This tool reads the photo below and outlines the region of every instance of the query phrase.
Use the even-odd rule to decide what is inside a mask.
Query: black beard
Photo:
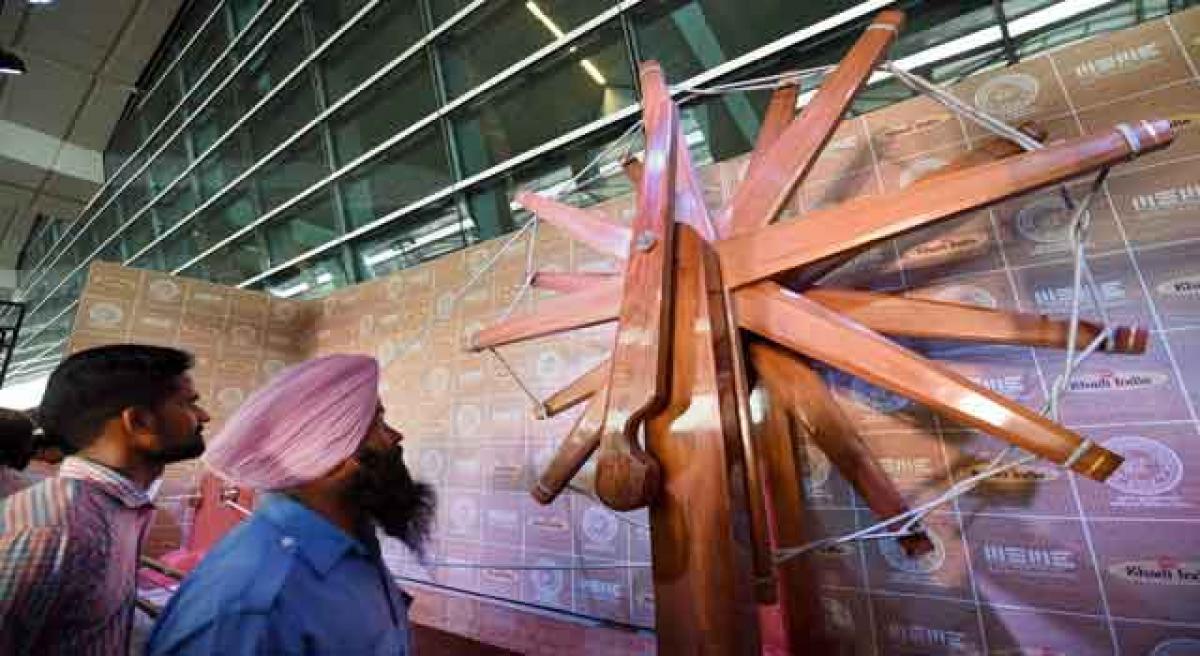
[[[413,479],[404,462],[402,449],[397,446],[382,451],[370,448],[363,449],[358,456],[360,466],[352,482],[348,493],[351,503],[360,508],[388,535],[400,540],[419,557],[424,558],[426,544],[433,525],[436,508],[436,493],[431,485]]]
[[[201,429],[197,429],[194,434],[192,441],[182,444],[161,449],[152,455],[155,460],[164,465],[196,458],[203,454],[205,447]]]

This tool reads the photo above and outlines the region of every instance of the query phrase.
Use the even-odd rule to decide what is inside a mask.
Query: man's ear
[[[158,430],[158,417],[148,409],[140,406],[131,406],[122,410],[119,416],[120,423],[126,433],[132,435],[156,434]]]

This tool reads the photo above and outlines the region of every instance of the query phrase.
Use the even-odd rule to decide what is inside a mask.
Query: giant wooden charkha
[[[630,228],[610,222],[602,215],[522,191],[517,201],[582,243],[623,261],[621,274],[537,273],[531,284],[560,294],[529,314],[484,328],[472,346],[480,350],[601,323],[616,323],[611,356],[543,402],[547,416],[583,403],[584,410],[533,488],[536,500],[550,504],[594,455],[596,494],[614,510],[650,507],[658,640],[662,654],[759,652],[756,604],[781,602],[791,649],[818,648],[820,632],[802,559],[777,564],[772,554],[807,537],[798,458],[804,441],[820,449],[884,521],[909,508],[812,366],[817,361],[924,404],[932,410],[1101,482],[1121,465],[1122,458],[1049,419],[903,347],[884,335],[1060,348],[1104,337],[1102,348],[1113,353],[1144,353],[1147,337],[1143,328],[1079,323],[942,301],[824,286],[820,280],[855,254],[885,239],[935,225],[1011,197],[1079,177],[1166,146],[1174,139],[1170,122],[1150,119],[1021,153],[1011,142],[992,138],[947,167],[902,190],[816,210],[798,221],[774,222],[833,134],[854,96],[881,62],[905,18],[892,10],[877,17],[797,117],[794,111],[798,88],[788,84],[774,92],[745,178],[727,207],[711,213],[705,205],[671,95],[657,63],[644,63],[641,70],[646,147],[643,161],[626,159],[623,166],[637,188],[637,212]],[[765,418],[756,426],[750,420],[748,396],[756,384],[766,400]],[[914,555],[932,548],[919,526],[900,545]],[[1027,134],[1044,137],[1035,125],[1023,127]]]

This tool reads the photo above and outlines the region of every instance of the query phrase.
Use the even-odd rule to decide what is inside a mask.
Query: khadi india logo
[[[888,624],[886,630],[889,641],[897,645],[909,646],[924,649],[950,649],[954,653],[965,653],[972,651],[967,643],[966,636],[963,632],[911,624],[901,624],[893,622]]]
[[[1125,371],[1104,370],[1089,373],[1079,374],[1072,377],[1069,386],[1071,392],[1092,392],[1127,391],[1142,390],[1160,386],[1166,384],[1169,380],[1169,376],[1164,372],[1141,371]]]
[[[935,290],[926,296],[932,299],[967,304],[985,308],[994,309],[999,307],[999,301],[992,292],[980,286],[963,284],[952,284]]]
[[[983,559],[989,572],[1035,576],[1039,578],[1057,578],[1068,579],[1073,578],[1079,567],[1077,554],[1071,550],[1021,544],[983,543],[982,548]]]
[[[1010,73],[992,78],[981,85],[977,90],[974,98],[976,106],[989,113],[1007,119],[1021,118],[1029,114],[1037,98],[1040,85],[1035,77],[1022,73]]]
[[[1131,208],[1135,214],[1151,214],[1189,210],[1200,207],[1200,183],[1188,183],[1131,196],[1129,202]]]
[[[1130,73],[1159,62],[1163,59],[1162,48],[1156,41],[1120,50],[1106,56],[1082,62],[1074,68],[1074,73],[1079,82],[1087,84],[1101,80],[1114,75]]]
[[[619,528],[617,519],[612,513],[595,506],[585,509],[581,522],[582,530],[590,545],[609,546],[617,536]]]
[[[1171,448],[1159,441],[1144,437],[1131,435],[1115,437],[1102,443],[1105,448],[1124,457],[1125,461],[1109,478],[1105,484],[1122,493],[1143,496],[1153,496],[1169,492],[1178,486],[1182,479],[1184,467],[1181,459]]]
[[[1035,303],[1042,309],[1051,310],[1068,308],[1072,302],[1073,292],[1071,286],[1043,286],[1035,289],[1033,294]],[[1101,302],[1107,305],[1111,302],[1123,301],[1128,298],[1125,283],[1120,280],[1099,281],[1098,288]],[[1081,307],[1091,307],[1091,299],[1086,296],[1081,300]]]
[[[908,268],[919,268],[932,267],[982,253],[986,250],[990,242],[989,236],[984,230],[945,237],[932,239],[907,249],[901,257],[901,264]]]
[[[1200,274],[1190,274],[1159,283],[1155,288],[1156,293],[1163,296],[1192,298],[1200,296]]]
[[[1127,561],[1109,566],[1107,570],[1110,575],[1131,583],[1174,586],[1187,586],[1200,585],[1200,560],[1187,561],[1168,556],[1163,556],[1153,560]]]
[[[1062,199],[1055,197],[1040,197],[1023,206],[1016,214],[1015,223],[1018,234],[1027,240],[1040,244],[1066,244],[1070,235],[1072,213],[1065,208]],[[1088,212],[1088,219],[1092,218]]]

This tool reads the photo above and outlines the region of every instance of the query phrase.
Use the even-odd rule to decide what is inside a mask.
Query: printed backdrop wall
[[[1200,439],[1196,417],[1200,380],[1200,129],[1185,129],[1171,148],[1115,169],[1092,210],[1089,249],[1104,305],[1114,319],[1151,327],[1150,351],[1144,356],[1095,356],[1071,381],[1063,422],[1128,459],[1108,484],[1095,484],[1040,463],[1008,473],[936,513],[929,522],[938,548],[925,558],[909,559],[888,543],[853,545],[812,556],[828,625],[859,653],[1200,654]],[[291,301],[107,265],[94,266],[77,318],[72,350],[115,340],[178,344],[199,354],[198,379],[219,418],[284,364],[318,353],[362,351],[388,361],[382,392],[390,419],[406,433],[407,460],[419,476],[437,485],[441,501],[433,559],[442,563],[564,565],[582,562],[646,563],[650,554],[645,512],[619,516],[578,492],[541,507],[525,492],[575,417],[535,420],[525,397],[496,360],[463,351],[464,339],[505,309],[524,281],[524,251],[513,249],[455,304],[455,293],[498,248],[494,241],[310,302]],[[1036,120],[1054,140],[1105,128],[1123,120],[1184,115],[1199,109],[1200,11],[1189,11],[970,78],[952,89],[959,96],[1013,123]],[[1046,190],[959,218],[950,227],[907,236],[865,253],[833,277],[837,285],[891,290],[1064,317],[1069,310],[1071,281],[1066,212],[1056,192]],[[626,627],[653,628],[653,593],[649,569],[553,570],[423,567],[392,542],[386,552],[392,570],[421,587],[415,619],[513,649],[628,653],[653,649],[646,636],[577,626],[518,610],[532,605]],[[978,144],[985,134],[926,99],[913,99],[850,121],[841,128],[787,210],[789,221],[830,202],[901,188]],[[825,374],[893,479],[915,504],[980,469],[1002,445],[847,375]],[[1061,352],[915,342],[911,345],[1002,394],[1039,408],[1063,361]],[[609,349],[612,329],[602,327],[502,350],[519,375],[542,397],[596,363]],[[806,492],[818,535],[837,535],[877,521],[817,450],[805,448]],[[613,270],[615,263],[545,227],[537,242],[538,268],[567,271]],[[159,540],[186,538],[192,512],[169,498],[195,494],[198,472],[193,464],[172,471]],[[702,169],[706,197],[715,209],[728,198],[746,166],[743,158]],[[616,221],[629,222],[633,199],[621,198],[600,207]],[[534,310],[541,295],[533,294],[518,311]],[[225,526],[237,516],[210,508]],[[1070,186],[1078,198],[1087,181]]]

